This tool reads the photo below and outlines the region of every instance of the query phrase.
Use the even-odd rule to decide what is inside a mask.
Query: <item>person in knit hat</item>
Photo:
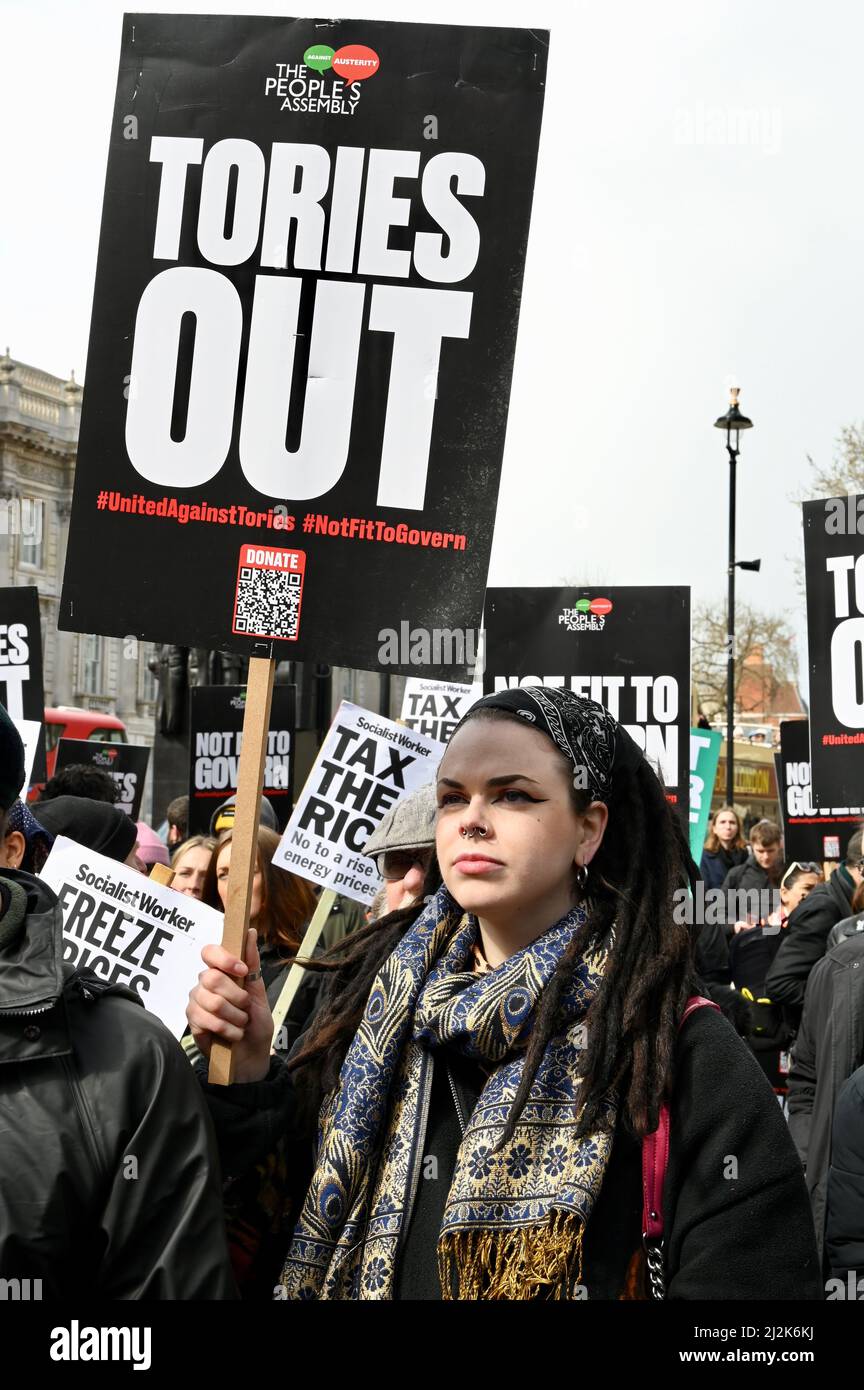
[[[119,807],[85,797],[63,795],[37,805],[40,822],[52,836],[61,835],[102,855],[135,868],[142,868],[137,856],[137,826]]]
[[[50,851],[54,837],[42,827],[25,803],[18,798],[7,812],[5,837],[0,841],[0,867],[21,868],[30,873],[39,873]]]

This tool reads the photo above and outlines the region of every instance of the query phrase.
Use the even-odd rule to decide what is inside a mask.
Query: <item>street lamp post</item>
[[[729,535],[727,625],[727,737],[726,760],[727,788],[726,801],[729,806],[734,805],[734,711],[735,671],[735,574],[736,466],[739,450],[739,431],[752,428],[752,421],[741,413],[738,406],[739,387],[732,387],[730,393],[730,409],[715,421],[715,428],[726,430],[730,470],[729,499]],[[740,567],[758,570],[760,561],[740,562]]]

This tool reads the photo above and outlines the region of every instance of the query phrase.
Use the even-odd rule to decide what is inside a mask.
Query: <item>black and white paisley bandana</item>
[[[516,714],[549,737],[574,768],[574,784],[585,790],[591,799],[607,803],[610,797],[613,773],[620,768],[637,769],[643,758],[643,753],[626,729],[600,704],[563,688],[546,686],[512,688],[482,698],[473,705],[453,731],[452,738],[471,715],[482,709],[498,709]]]

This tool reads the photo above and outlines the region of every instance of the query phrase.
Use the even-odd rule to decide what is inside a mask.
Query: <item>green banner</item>
[[[691,854],[696,863],[700,862],[706,836],[721,744],[723,740],[722,732],[701,728],[690,728],[690,784],[689,833]]]

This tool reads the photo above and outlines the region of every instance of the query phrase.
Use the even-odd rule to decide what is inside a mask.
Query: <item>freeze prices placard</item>
[[[356,21],[173,15],[126,15],[110,144],[61,627],[250,652],[256,635],[276,637],[287,655],[375,669],[380,631],[413,620],[451,628],[473,628],[480,617],[498,490],[544,90],[548,35],[543,31]],[[237,625],[237,571],[246,547],[292,549],[302,557],[302,609],[285,576],[258,574],[255,601]],[[134,583],[98,584],[103,573],[134,576]],[[284,602],[293,605],[290,623],[280,621]]]
[[[486,693],[521,685],[547,685],[564,687],[605,706],[627,729],[659,774],[669,802],[678,810],[687,830],[690,756],[690,597],[688,587],[617,586],[603,589],[494,588],[487,591],[485,611],[486,640],[484,686]]]
[[[63,960],[77,967],[90,969],[104,980],[125,985],[137,992],[146,1008],[158,1016],[178,1039],[185,1030],[187,994],[198,978],[201,948],[220,941],[224,924],[222,914],[193,898],[152,881],[130,867],[100,855],[59,835],[39,875],[58,896],[63,919]]]
[[[853,495],[803,503],[810,691],[810,761],[812,777],[811,791],[814,807],[837,811],[862,803],[864,783],[864,496]]]
[[[273,862],[320,885],[369,905],[381,884],[374,861],[363,856],[363,849],[379,822],[403,796],[432,781],[445,746],[376,714],[343,700],[300,795]]]

